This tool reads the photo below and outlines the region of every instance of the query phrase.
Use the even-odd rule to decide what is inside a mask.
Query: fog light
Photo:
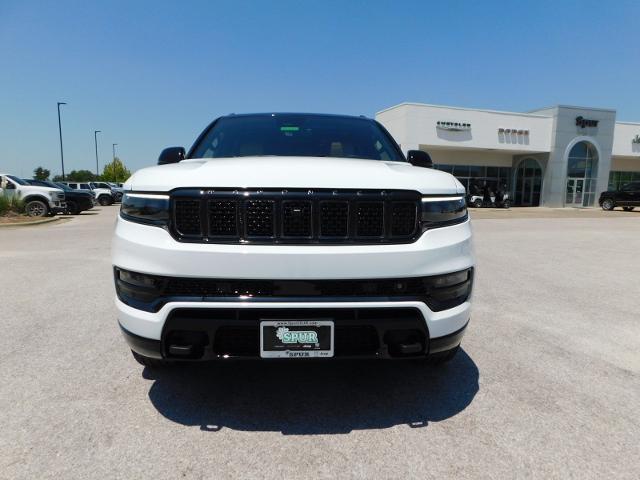
[[[439,276],[432,279],[432,285],[436,288],[440,288],[447,287],[459,284],[464,282],[468,280],[469,272],[468,270],[464,270],[466,271],[457,272],[450,274]]]
[[[153,277],[123,270],[119,270],[119,279],[124,282],[133,285],[141,287],[153,288],[156,287],[156,283]]]

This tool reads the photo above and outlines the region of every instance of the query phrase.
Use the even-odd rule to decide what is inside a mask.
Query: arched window
[[[569,154],[568,163],[568,168],[567,177],[593,178],[597,177],[598,155],[594,146],[587,142],[583,141],[573,146]]]
[[[565,202],[566,206],[592,206],[595,198],[597,172],[598,168],[598,154],[594,145],[586,141],[582,141],[575,144],[570,150],[567,163],[567,186]]]

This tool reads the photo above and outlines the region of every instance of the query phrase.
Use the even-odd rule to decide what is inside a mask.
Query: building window
[[[608,186],[608,190],[618,190],[625,184],[632,181],[640,181],[640,172],[630,172],[614,171],[610,171]]]
[[[474,193],[474,190],[483,191],[485,186],[489,187],[494,193],[499,187],[503,190],[510,191],[511,167],[492,167],[473,165],[463,165],[435,164],[434,168],[454,175],[462,184],[468,193]]]

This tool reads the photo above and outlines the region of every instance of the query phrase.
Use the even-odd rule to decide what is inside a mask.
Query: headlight
[[[163,226],[168,224],[169,218],[169,207],[170,203],[168,195],[136,193],[125,193],[122,199],[120,214],[123,218],[135,222]]]
[[[428,229],[441,227],[463,222],[468,218],[465,197],[460,195],[444,196],[422,197],[422,211],[421,222],[423,230]]]

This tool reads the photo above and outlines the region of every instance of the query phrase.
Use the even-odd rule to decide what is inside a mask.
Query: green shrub
[[[15,214],[20,214],[24,213],[24,202],[20,199],[14,196],[8,197],[4,195],[0,192],[0,215]]]

